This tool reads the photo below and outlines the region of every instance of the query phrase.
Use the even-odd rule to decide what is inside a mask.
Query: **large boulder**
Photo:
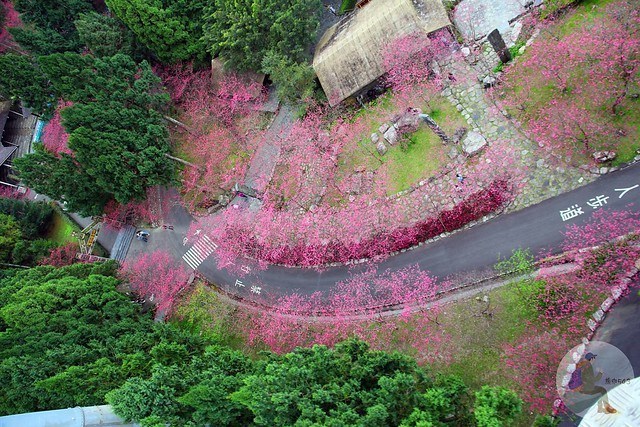
[[[487,144],[486,140],[480,133],[473,131],[469,131],[465,137],[462,142],[462,148],[466,155],[471,156],[481,151]]]
[[[394,124],[398,132],[402,135],[406,133],[411,133],[416,131],[419,127],[421,110],[414,108],[410,108],[398,118]]]
[[[380,140],[380,138],[378,134],[377,133],[373,133],[371,136],[371,140],[373,144],[377,144]]]
[[[384,139],[391,145],[393,145],[397,143],[399,138],[399,134],[395,126],[391,126],[385,131],[384,135]]]

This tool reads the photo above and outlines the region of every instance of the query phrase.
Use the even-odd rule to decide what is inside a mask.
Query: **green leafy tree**
[[[0,262],[11,262],[11,255],[16,245],[21,239],[22,235],[17,222],[13,217],[5,214],[0,214]]]
[[[250,425],[251,413],[242,405],[229,399],[229,395],[240,388],[245,375],[252,370],[253,364],[246,356],[241,353],[222,346],[210,346],[202,353],[189,358],[185,357],[184,348],[159,344],[151,351],[155,362],[150,379],[132,378],[121,387],[107,394],[107,400],[118,414],[128,420],[140,420],[143,425],[153,425],[158,419],[180,425],[189,419],[197,425]]]
[[[36,55],[44,55],[56,52],[77,51],[82,47],[73,21],[78,15],[92,10],[92,4],[90,0],[66,0],[62,1],[52,0],[14,0],[15,9],[21,13],[21,17],[28,25],[23,28],[15,28],[10,30],[16,41],[25,49]]]
[[[137,50],[134,34],[118,19],[110,16],[99,14],[95,12],[90,12],[79,15],[75,23],[81,42],[90,50],[93,55],[100,57],[107,57],[115,55],[119,53],[127,55],[134,56]]]
[[[521,275],[528,274],[532,272],[535,266],[535,258],[529,249],[520,249],[514,250],[509,258],[503,258],[499,256],[498,261],[494,267],[497,272],[504,275],[514,274]]]
[[[0,277],[0,381],[0,415],[48,409],[104,404],[106,393],[121,386],[129,378],[146,378],[152,375],[151,367],[158,363],[155,356],[168,360],[166,354],[183,354],[175,349],[185,349],[188,354],[202,354],[205,345],[198,336],[184,333],[168,325],[156,323],[149,316],[140,314],[140,307],[116,290],[119,281],[114,277],[116,264],[111,262],[99,264],[76,264],[65,268],[38,267],[27,270],[4,271]],[[154,350],[160,344],[162,348]]]
[[[261,366],[257,373],[246,378],[244,387],[232,395],[232,399],[248,407],[254,413],[256,425],[398,425],[402,419],[409,415],[420,399],[419,391],[430,383],[425,372],[417,366],[414,360],[398,353],[371,351],[366,343],[358,341],[347,341],[330,350],[324,346],[315,346],[310,349],[298,349],[284,356],[273,356]]]
[[[37,239],[35,240],[22,240],[18,241],[13,249],[11,257],[14,264],[25,265],[35,265],[36,263],[50,254],[51,250],[58,246],[56,243],[52,241],[44,239]]]
[[[21,48],[36,56],[42,55],[46,55],[57,52],[76,51],[80,50],[80,44],[79,40],[76,36],[68,39],[53,29],[46,28],[20,27],[8,28],[15,41],[19,44]]]
[[[203,37],[212,55],[222,57],[230,67],[239,70],[261,70],[263,58],[270,51],[288,58],[293,62],[303,62],[306,58],[307,49],[313,42],[319,26],[319,15],[322,10],[321,0],[240,0],[231,2],[226,0],[215,0],[214,4],[206,9],[203,27]]]
[[[49,204],[42,202],[32,202],[7,198],[0,198],[0,213],[11,215],[18,222],[24,238],[30,240],[37,239],[46,235],[50,227],[54,213],[53,209]]]
[[[62,111],[63,124],[69,135],[68,145],[73,155],[62,154],[55,156],[41,149],[15,162],[16,167],[26,185],[53,198],[69,202],[71,210],[92,215],[100,214],[106,202],[112,198],[123,204],[145,198],[147,187],[168,184],[173,178],[173,166],[165,155],[170,150],[166,125],[159,110],[166,107],[168,96],[161,90],[160,81],[153,73],[147,62],[136,64],[131,57],[122,54],[102,58],[66,53],[46,56],[39,59],[40,66],[58,95],[75,103]]]
[[[295,63],[285,56],[269,50],[262,61],[262,71],[269,75],[276,86],[279,98],[291,102],[295,102],[311,98],[314,94],[315,85],[315,73],[312,67],[305,63]]]
[[[66,100],[78,103],[117,101],[127,107],[131,105],[141,108],[158,110],[166,107],[170,97],[161,89],[161,81],[153,72],[147,61],[136,63],[129,55],[119,54],[109,57],[97,58],[90,56],[71,53],[66,53],[39,57],[38,62],[43,72],[50,81],[57,94]]]
[[[512,426],[514,419],[522,412],[522,400],[513,391],[500,387],[483,386],[480,391],[475,392],[476,398],[474,408],[474,416],[478,427],[493,427]]]
[[[111,11],[131,29],[142,43],[154,53],[163,62],[176,62],[193,58],[202,59],[207,52],[201,40],[201,29],[200,18],[204,1],[171,1],[151,0],[105,0]]]
[[[0,75],[0,94],[6,99],[20,99],[27,107],[32,108],[35,112],[43,114],[50,114],[55,106],[56,100],[46,76],[39,70],[30,57],[23,55],[19,55],[8,53],[0,56],[0,67],[3,71]]]
[[[401,427],[425,426],[434,427],[444,427],[450,425],[470,425],[468,388],[459,377],[438,375],[433,386],[424,392],[418,404],[410,415],[402,421]]]
[[[88,216],[100,214],[104,206],[111,199],[111,194],[96,185],[91,175],[85,172],[81,165],[70,156],[63,153],[59,158],[48,152],[42,147],[38,145],[33,153],[15,160],[14,165],[19,172],[21,180],[38,193],[45,194],[54,199],[68,202],[68,208],[72,211]]]

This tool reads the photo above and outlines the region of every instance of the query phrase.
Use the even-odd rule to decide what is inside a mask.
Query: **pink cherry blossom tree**
[[[62,124],[62,119],[60,114],[63,109],[72,105],[73,103],[61,100],[58,104],[53,116],[44,127],[42,135],[42,142],[45,148],[52,153],[58,156],[63,153],[72,155],[72,152],[67,145],[69,136]]]
[[[175,259],[167,252],[160,250],[150,253],[145,253],[132,260],[127,260],[122,266],[120,272],[121,278],[128,283],[132,291],[154,303],[158,312],[168,312],[173,308],[176,298],[181,291],[186,288],[189,275],[183,267],[176,264]]]
[[[73,264],[75,262],[81,262],[76,259],[76,256],[79,252],[79,247],[77,243],[71,242],[53,249],[48,256],[44,258],[39,261],[39,265],[48,265],[56,267],[61,267]]]
[[[0,30],[0,53],[3,53],[9,50],[19,50],[19,46],[15,42],[8,30],[10,28],[14,28],[24,26],[20,19],[19,14],[14,7],[12,1],[8,0],[2,0],[0,3],[0,7],[4,8],[4,25]]]
[[[449,47],[453,44],[450,35],[445,31],[439,31],[428,35],[422,32],[411,33],[396,39],[383,49],[383,67],[386,71],[385,79],[388,85],[398,92],[415,91],[417,86],[429,84],[436,88],[440,88],[442,77],[434,68],[434,62],[453,50]]]
[[[211,75],[211,71],[207,69],[196,71],[191,64],[179,64],[168,66],[156,66],[155,71],[162,79],[174,103],[178,109],[178,119],[187,126],[175,128],[172,137],[178,152],[197,167],[186,166],[182,175],[183,193],[190,194],[193,209],[198,202],[205,201],[209,198],[217,198],[218,194],[229,188],[243,177],[250,160],[250,154],[255,148],[254,142],[256,135],[252,133],[251,124],[245,129],[240,123],[252,118],[256,119],[255,108],[264,98],[261,86],[255,83],[247,83],[235,74],[226,74],[214,84]]]
[[[244,328],[244,333],[252,345],[266,345],[273,351],[280,353],[291,351],[294,347],[316,344],[332,345],[354,335],[367,341],[375,348],[390,350],[398,348],[421,355],[426,359],[446,359],[444,348],[447,337],[436,331],[438,327],[437,317],[441,307],[435,301],[439,291],[447,288],[449,283],[439,283],[425,272],[414,266],[395,271],[377,271],[373,267],[363,272],[354,274],[351,278],[341,283],[328,296],[317,293],[307,296],[297,294],[284,296],[268,302],[272,311],[242,311],[240,322]],[[385,315],[385,310],[396,310],[389,316]]]
[[[640,10],[632,2],[621,1],[604,6],[604,14],[571,29],[569,33],[560,37],[544,31],[528,49],[524,56],[506,70],[504,77],[506,92],[504,101],[526,125],[531,136],[549,151],[570,154],[576,150],[589,157],[595,150],[614,149],[627,131],[616,116],[624,113],[634,79],[640,68]]]

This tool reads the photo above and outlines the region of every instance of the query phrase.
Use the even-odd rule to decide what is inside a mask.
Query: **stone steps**
[[[119,231],[115,241],[110,255],[110,259],[118,260],[119,262],[123,262],[126,256],[131,243],[135,235],[136,228],[130,225],[124,225]]]

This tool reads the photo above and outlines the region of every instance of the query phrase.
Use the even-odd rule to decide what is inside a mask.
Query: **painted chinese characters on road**
[[[200,265],[220,247],[207,235],[202,233],[200,229],[194,233],[194,237],[199,235],[199,238],[187,251],[182,257],[185,262],[196,271]],[[238,290],[248,287],[243,280],[247,279],[243,276],[242,280],[238,277],[234,283],[234,287]],[[252,270],[251,266],[242,264],[239,269],[241,275],[248,275]],[[231,266],[236,266],[236,262],[229,260],[224,260],[217,268],[225,268]],[[263,288],[259,286],[251,285],[249,288],[251,293],[258,295],[262,293]],[[183,240],[183,245],[186,245],[188,241],[187,236]]]
[[[578,204],[574,204],[566,209],[558,211],[563,222],[570,220],[584,214],[583,207]],[[604,206],[611,197],[603,194],[592,198],[585,203],[594,210]],[[625,188],[615,188],[614,191],[619,192],[618,199],[622,199],[627,193],[640,187],[640,183],[633,186]]]

